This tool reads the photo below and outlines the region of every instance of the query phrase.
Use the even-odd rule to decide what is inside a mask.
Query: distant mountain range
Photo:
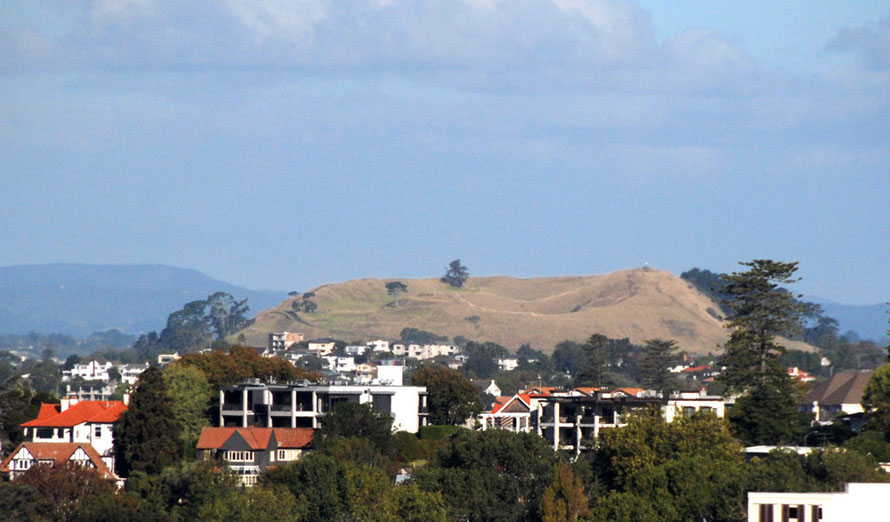
[[[829,300],[816,297],[806,297],[805,300],[821,304],[825,316],[837,319],[839,323],[839,336],[851,330],[855,332],[861,339],[866,340],[881,341],[887,337],[888,321],[887,312],[888,308],[886,304],[864,305],[844,305]]]
[[[114,328],[132,334],[163,328],[170,313],[181,308],[187,302],[204,298],[217,291],[224,291],[239,299],[248,299],[250,315],[277,305],[288,296],[285,291],[260,291],[243,288],[210,277],[195,270],[159,265],[121,265],[48,264],[0,267],[0,334],[21,334],[33,331],[44,333],[56,332],[85,337],[93,332]]]

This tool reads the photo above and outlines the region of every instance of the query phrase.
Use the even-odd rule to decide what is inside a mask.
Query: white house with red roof
[[[232,472],[240,477],[243,485],[252,486],[256,484],[258,474],[271,467],[296,460],[306,451],[314,435],[315,430],[310,428],[273,428],[251,427],[204,427],[196,447],[205,460],[216,457],[224,459]]]
[[[79,401],[75,399],[63,399],[61,404],[42,404],[37,418],[21,425],[26,440],[33,443],[77,443],[88,444],[97,452],[108,467],[113,469],[114,461],[112,448],[113,444],[113,427],[127,407],[123,401]]]
[[[86,443],[58,442],[23,442],[0,465],[0,472],[9,474],[10,480],[16,480],[35,464],[59,465],[69,462],[85,467],[95,469],[102,477],[117,480],[116,476],[108,465],[90,444]]]

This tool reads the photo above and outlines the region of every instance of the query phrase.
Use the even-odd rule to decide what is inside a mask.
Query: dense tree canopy
[[[134,470],[149,473],[159,473],[166,467],[173,464],[183,457],[184,447],[181,434],[182,428],[175,418],[173,401],[167,394],[167,388],[160,370],[151,366],[141,374],[136,390],[131,397],[128,410],[122,414],[114,430],[114,447],[117,471],[124,477]]]
[[[478,394],[473,384],[469,381],[459,372],[443,366],[423,366],[412,374],[412,384],[418,386],[426,386],[428,395],[429,420],[431,424],[443,424],[458,425],[482,411],[483,406],[479,400]]]

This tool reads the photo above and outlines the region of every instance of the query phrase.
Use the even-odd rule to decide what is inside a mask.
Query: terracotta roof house
[[[805,411],[809,410],[815,415],[816,422],[827,422],[840,412],[847,414],[862,413],[864,410],[861,403],[865,387],[872,376],[872,372],[839,372],[827,380],[815,386],[805,397],[805,403],[800,408]]]
[[[247,486],[255,486],[258,473],[279,464],[296,460],[307,450],[316,430],[309,428],[273,428],[251,427],[204,427],[196,447],[205,460],[218,457],[226,461],[234,474],[240,476],[242,483]]]
[[[33,443],[85,443],[91,446],[101,457],[108,468],[114,469],[113,444],[113,426],[119,419],[121,414],[127,410],[127,406],[121,401],[79,401],[75,399],[63,399],[61,404],[41,404],[37,419],[22,423],[25,439]]]
[[[9,474],[10,480],[16,480],[29,469],[36,464],[48,464],[53,465],[71,462],[94,469],[105,478],[117,480],[116,476],[102,458],[89,443],[50,442],[22,442],[0,465],[0,472]]]

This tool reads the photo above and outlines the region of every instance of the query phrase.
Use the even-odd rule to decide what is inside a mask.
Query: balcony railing
[[[244,409],[242,404],[240,403],[223,403],[222,409],[225,410],[234,410],[241,411]]]

